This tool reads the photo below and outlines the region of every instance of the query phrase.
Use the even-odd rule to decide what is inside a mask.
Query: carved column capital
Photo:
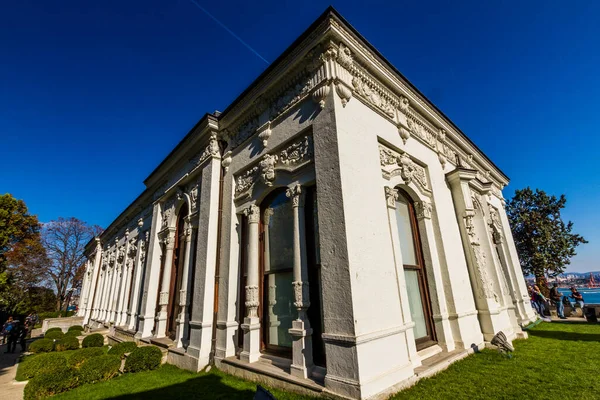
[[[253,204],[249,206],[244,210],[244,215],[248,218],[248,222],[251,224],[258,224],[260,219],[260,208]]]
[[[294,301],[295,299],[294,305],[299,311],[308,309],[310,306],[309,283],[300,281],[293,281],[294,295]]]
[[[384,189],[385,189],[386,202],[388,207],[394,209],[396,209],[396,202],[398,199],[398,190],[395,189],[391,187],[386,186]]]
[[[258,291],[258,286],[252,285],[254,286],[246,286],[245,288],[246,294],[246,298],[245,305],[247,308],[249,318],[250,317],[258,317],[257,311],[259,304],[258,294],[259,290]]]
[[[426,201],[417,201],[419,202],[415,202],[416,213],[417,215],[417,219],[421,220],[422,219],[431,219],[432,215],[432,204]]]
[[[292,200],[292,206],[295,207],[304,207],[304,201],[305,195],[302,190],[302,188],[300,184],[295,184],[287,189],[286,192],[286,196]]]

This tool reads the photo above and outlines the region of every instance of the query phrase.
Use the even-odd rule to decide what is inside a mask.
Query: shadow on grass
[[[584,333],[569,332],[561,331],[537,330],[531,330],[527,333],[532,336],[543,338],[560,340],[583,341],[591,341],[596,342],[600,341],[600,334]]]
[[[233,387],[222,383],[222,377],[210,374],[190,379],[184,382],[164,387],[133,394],[122,395],[113,397],[111,399],[127,400],[170,399],[253,399],[255,392],[251,390]]]

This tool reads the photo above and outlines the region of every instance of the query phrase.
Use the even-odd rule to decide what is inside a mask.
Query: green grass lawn
[[[553,322],[540,324],[528,332],[530,339],[514,341],[515,352],[512,359],[505,358],[493,350],[485,350],[452,365],[445,371],[429,379],[423,380],[411,389],[396,394],[392,399],[528,399],[600,399],[600,325],[583,323],[578,324]]]
[[[88,400],[111,399],[163,399],[252,399],[256,389],[256,383],[243,380],[224,373],[213,368],[209,373],[195,373],[179,369],[171,365],[165,364],[159,370],[129,374],[125,374],[106,382],[84,385],[73,390],[51,397],[57,400],[72,400],[77,399]],[[278,399],[301,400],[311,398],[268,388]]]
[[[414,387],[394,395],[392,399],[566,399],[570,398],[585,399],[600,398],[600,379],[598,375],[600,363],[600,324],[543,323],[529,331],[530,339],[514,341],[516,350],[511,360],[492,350],[485,350],[453,364],[445,371],[431,378],[421,381]],[[107,382],[83,386],[55,397],[57,400],[74,399],[90,400],[115,398],[130,399],[252,399],[257,384],[230,376],[214,369],[209,373],[191,373],[166,364],[158,370],[134,374],[126,374]],[[303,396],[272,390],[277,399],[308,399]]]

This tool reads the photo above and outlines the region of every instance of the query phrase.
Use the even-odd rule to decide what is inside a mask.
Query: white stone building
[[[520,327],[534,319],[505,211],[502,190],[509,180],[476,146],[333,9],[329,9],[220,115],[205,115],[145,181],[146,189],[88,248],[88,264],[82,290],[80,312],[87,326],[112,326],[115,338],[132,338],[168,346],[168,361],[195,371],[212,363],[227,371],[249,377],[260,375],[311,392],[325,390],[352,398],[370,398],[404,386],[437,367],[436,360],[456,360],[502,331],[511,339],[525,336]]]

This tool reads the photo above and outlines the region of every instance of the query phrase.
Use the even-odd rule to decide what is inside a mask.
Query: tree
[[[76,218],[63,218],[61,217],[57,220],[44,224],[42,232],[42,242],[47,252],[50,262],[46,270],[46,275],[56,288],[57,302],[57,306],[58,310],[62,310],[66,305],[65,301],[70,293],[70,289],[77,289],[81,283],[81,279],[76,279],[77,275],[82,273],[79,270],[84,264],[85,259],[84,252],[86,244],[95,236],[101,232],[101,228],[97,226],[91,226]]]
[[[30,295],[31,290],[42,282],[44,269],[48,262],[45,250],[41,243],[40,236],[40,225],[36,216],[30,215],[24,201],[15,199],[11,194],[0,195],[0,308],[9,313],[23,312],[24,303]]]
[[[565,223],[562,219],[560,214],[566,203],[566,198],[564,194],[558,198],[554,195],[550,196],[543,191],[538,189],[534,192],[530,187],[520,190],[516,190],[514,197],[507,202],[506,209],[514,239],[520,258],[521,266],[524,273],[535,275],[537,283],[545,286],[545,276],[553,277],[563,272],[570,263],[571,258],[576,255],[576,247],[587,242],[581,235],[572,233],[573,225],[571,221]]]
[[[7,257],[10,252],[15,250],[15,246],[26,240],[34,240],[39,237],[40,225],[36,216],[30,215],[24,201],[15,199],[11,194],[0,195],[0,273],[4,272],[7,266]]]

